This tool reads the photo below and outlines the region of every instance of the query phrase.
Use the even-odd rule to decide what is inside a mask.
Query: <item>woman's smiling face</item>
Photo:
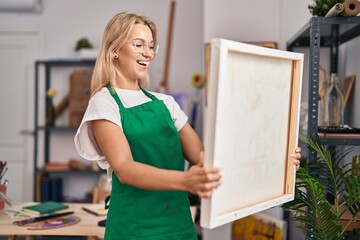
[[[120,75],[116,81],[117,83],[117,87],[123,88],[138,89],[138,80],[146,78],[149,65],[154,56],[150,51],[148,47],[149,43],[153,42],[153,38],[152,33],[150,29],[147,25],[139,24],[135,24],[127,40],[122,48],[118,50],[117,54],[118,56],[116,65]],[[143,40],[146,46],[142,52],[137,52],[134,45],[133,40]]]

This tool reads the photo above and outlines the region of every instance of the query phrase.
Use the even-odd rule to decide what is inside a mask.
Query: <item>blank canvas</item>
[[[294,198],[294,185],[295,173],[292,158],[289,157],[297,145],[300,105],[303,54],[271,49],[223,39],[214,39],[211,43],[210,74],[208,81],[206,97],[204,137],[205,149],[205,165],[218,167],[222,169],[223,184],[215,191],[210,199],[202,199],[201,208],[201,227],[212,228],[289,201]]]

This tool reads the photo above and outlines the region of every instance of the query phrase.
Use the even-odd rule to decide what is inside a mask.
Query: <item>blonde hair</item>
[[[115,79],[118,71],[114,62],[119,60],[115,58],[115,54],[124,44],[130,33],[131,33],[132,29],[135,24],[143,24],[149,27],[152,33],[154,43],[157,42],[157,29],[155,24],[145,16],[141,16],[134,13],[128,12],[123,12],[115,15],[109,22],[104,30],[103,37],[99,53],[97,57],[91,82],[91,95],[93,95],[109,83],[115,86]],[[139,85],[145,84],[140,80]]]

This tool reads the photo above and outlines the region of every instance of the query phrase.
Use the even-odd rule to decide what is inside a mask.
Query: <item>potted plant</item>
[[[306,239],[336,240],[339,239],[355,239],[348,236],[351,234],[359,234],[346,232],[353,222],[355,217],[360,211],[360,177],[351,170],[351,163],[344,164],[342,160],[352,151],[351,147],[342,151],[337,151],[333,148],[327,148],[314,140],[301,137],[301,140],[307,144],[309,150],[313,150],[317,153],[318,157],[314,162],[308,163],[306,167],[301,166],[297,173],[297,180],[295,188],[295,200],[284,205],[284,209],[289,209],[294,211],[293,220],[298,222],[298,227],[303,230]],[[345,213],[350,215],[346,222],[342,221]],[[358,156],[356,162],[359,163],[360,161]]]
[[[76,42],[75,51],[78,51],[82,49],[91,49],[93,47],[91,43],[88,38],[84,37],[81,38]]]
[[[97,50],[93,49],[93,45],[89,40],[87,37],[83,37],[79,39],[78,39],[75,46],[75,51],[78,57],[82,59],[95,59],[97,55]]]

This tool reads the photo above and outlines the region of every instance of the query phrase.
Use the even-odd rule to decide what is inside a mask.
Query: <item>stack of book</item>
[[[32,205],[26,206],[25,206],[21,209],[25,212],[27,212],[38,215],[42,215],[44,214],[51,213],[65,209],[69,208],[69,206],[65,204],[53,201],[45,201],[47,202],[43,202]]]

